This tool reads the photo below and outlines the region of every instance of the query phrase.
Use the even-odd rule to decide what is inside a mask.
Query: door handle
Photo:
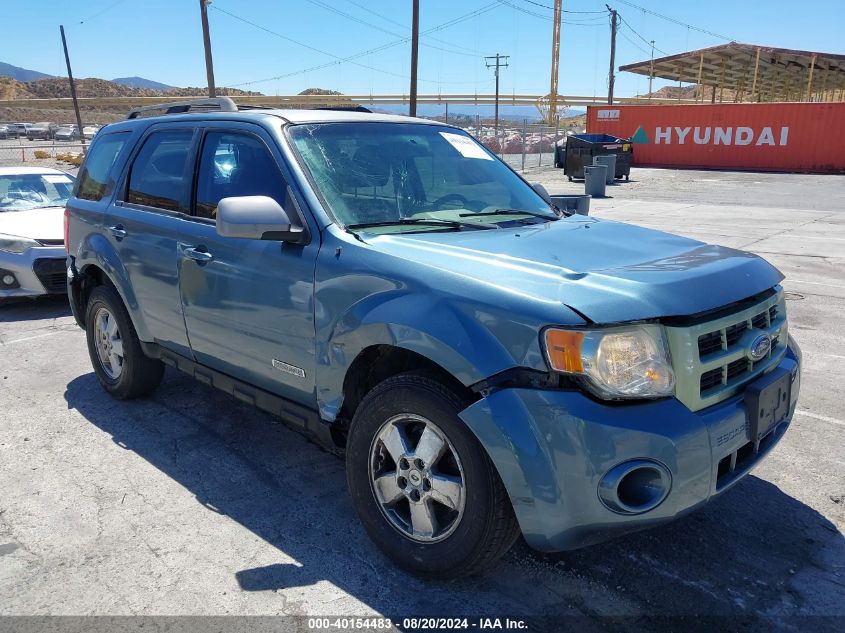
[[[125,229],[119,224],[116,226],[109,227],[109,229],[112,234],[116,239],[121,240],[129,235]]]
[[[213,255],[205,250],[199,250],[196,248],[191,247],[183,249],[184,256],[200,263],[205,263],[209,262],[213,260]]]

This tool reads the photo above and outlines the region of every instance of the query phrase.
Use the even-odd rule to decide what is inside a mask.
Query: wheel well
[[[78,304],[80,307],[80,318],[84,323],[85,313],[89,298],[94,288],[103,285],[115,286],[102,269],[93,264],[85,267],[82,272],[78,293]]]
[[[333,425],[333,434],[336,444],[345,445],[346,430],[358,406],[368,392],[381,382],[393,376],[410,371],[421,373],[441,383],[452,390],[469,404],[478,400],[480,396],[462,383],[444,368],[421,354],[391,345],[374,345],[361,351],[347,370],[343,386],[343,404],[338,416],[338,424]]]

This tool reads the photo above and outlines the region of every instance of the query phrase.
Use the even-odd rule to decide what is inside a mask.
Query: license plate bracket
[[[786,368],[777,368],[748,385],[745,391],[745,400],[750,428],[750,440],[756,444],[768,433],[770,429],[787,417],[791,402],[791,374]]]

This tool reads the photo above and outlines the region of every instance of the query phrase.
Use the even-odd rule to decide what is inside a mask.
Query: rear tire
[[[110,286],[98,286],[92,292],[87,305],[85,322],[89,354],[96,375],[103,388],[116,399],[130,399],[147,395],[156,389],[163,377],[164,365],[160,360],[147,357],[141,348],[137,334],[122,300],[114,288]]]
[[[399,567],[425,577],[445,579],[477,573],[490,566],[509,549],[519,534],[519,527],[506,491],[484,448],[458,415],[467,404],[452,391],[434,380],[415,374],[403,374],[384,381],[367,394],[354,415],[347,445],[346,469],[348,485],[355,509],[367,533],[379,548]]]

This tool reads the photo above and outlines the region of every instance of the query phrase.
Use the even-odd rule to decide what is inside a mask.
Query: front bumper
[[[0,251],[0,298],[21,297],[30,297],[51,294],[62,294],[66,292],[66,262],[67,254],[63,246],[47,246],[45,247],[32,247],[22,253],[13,253],[5,251]],[[14,276],[15,282],[10,286],[2,283],[3,277],[10,273]]]
[[[460,415],[485,446],[506,487],[526,541],[535,549],[549,551],[574,549],[606,540],[622,533],[666,522],[689,512],[736,483],[756,465],[783,436],[793,416],[800,386],[800,351],[793,341],[779,367],[794,373],[788,416],[761,441],[756,452],[749,449],[750,435],[748,418],[742,394],[694,413],[674,398],[648,402],[617,404],[598,402],[579,392],[515,388],[498,390],[467,408]],[[656,507],[640,514],[625,514],[609,509],[599,496],[600,482],[611,469],[632,460],[647,460],[667,469],[670,483],[668,493]]]

